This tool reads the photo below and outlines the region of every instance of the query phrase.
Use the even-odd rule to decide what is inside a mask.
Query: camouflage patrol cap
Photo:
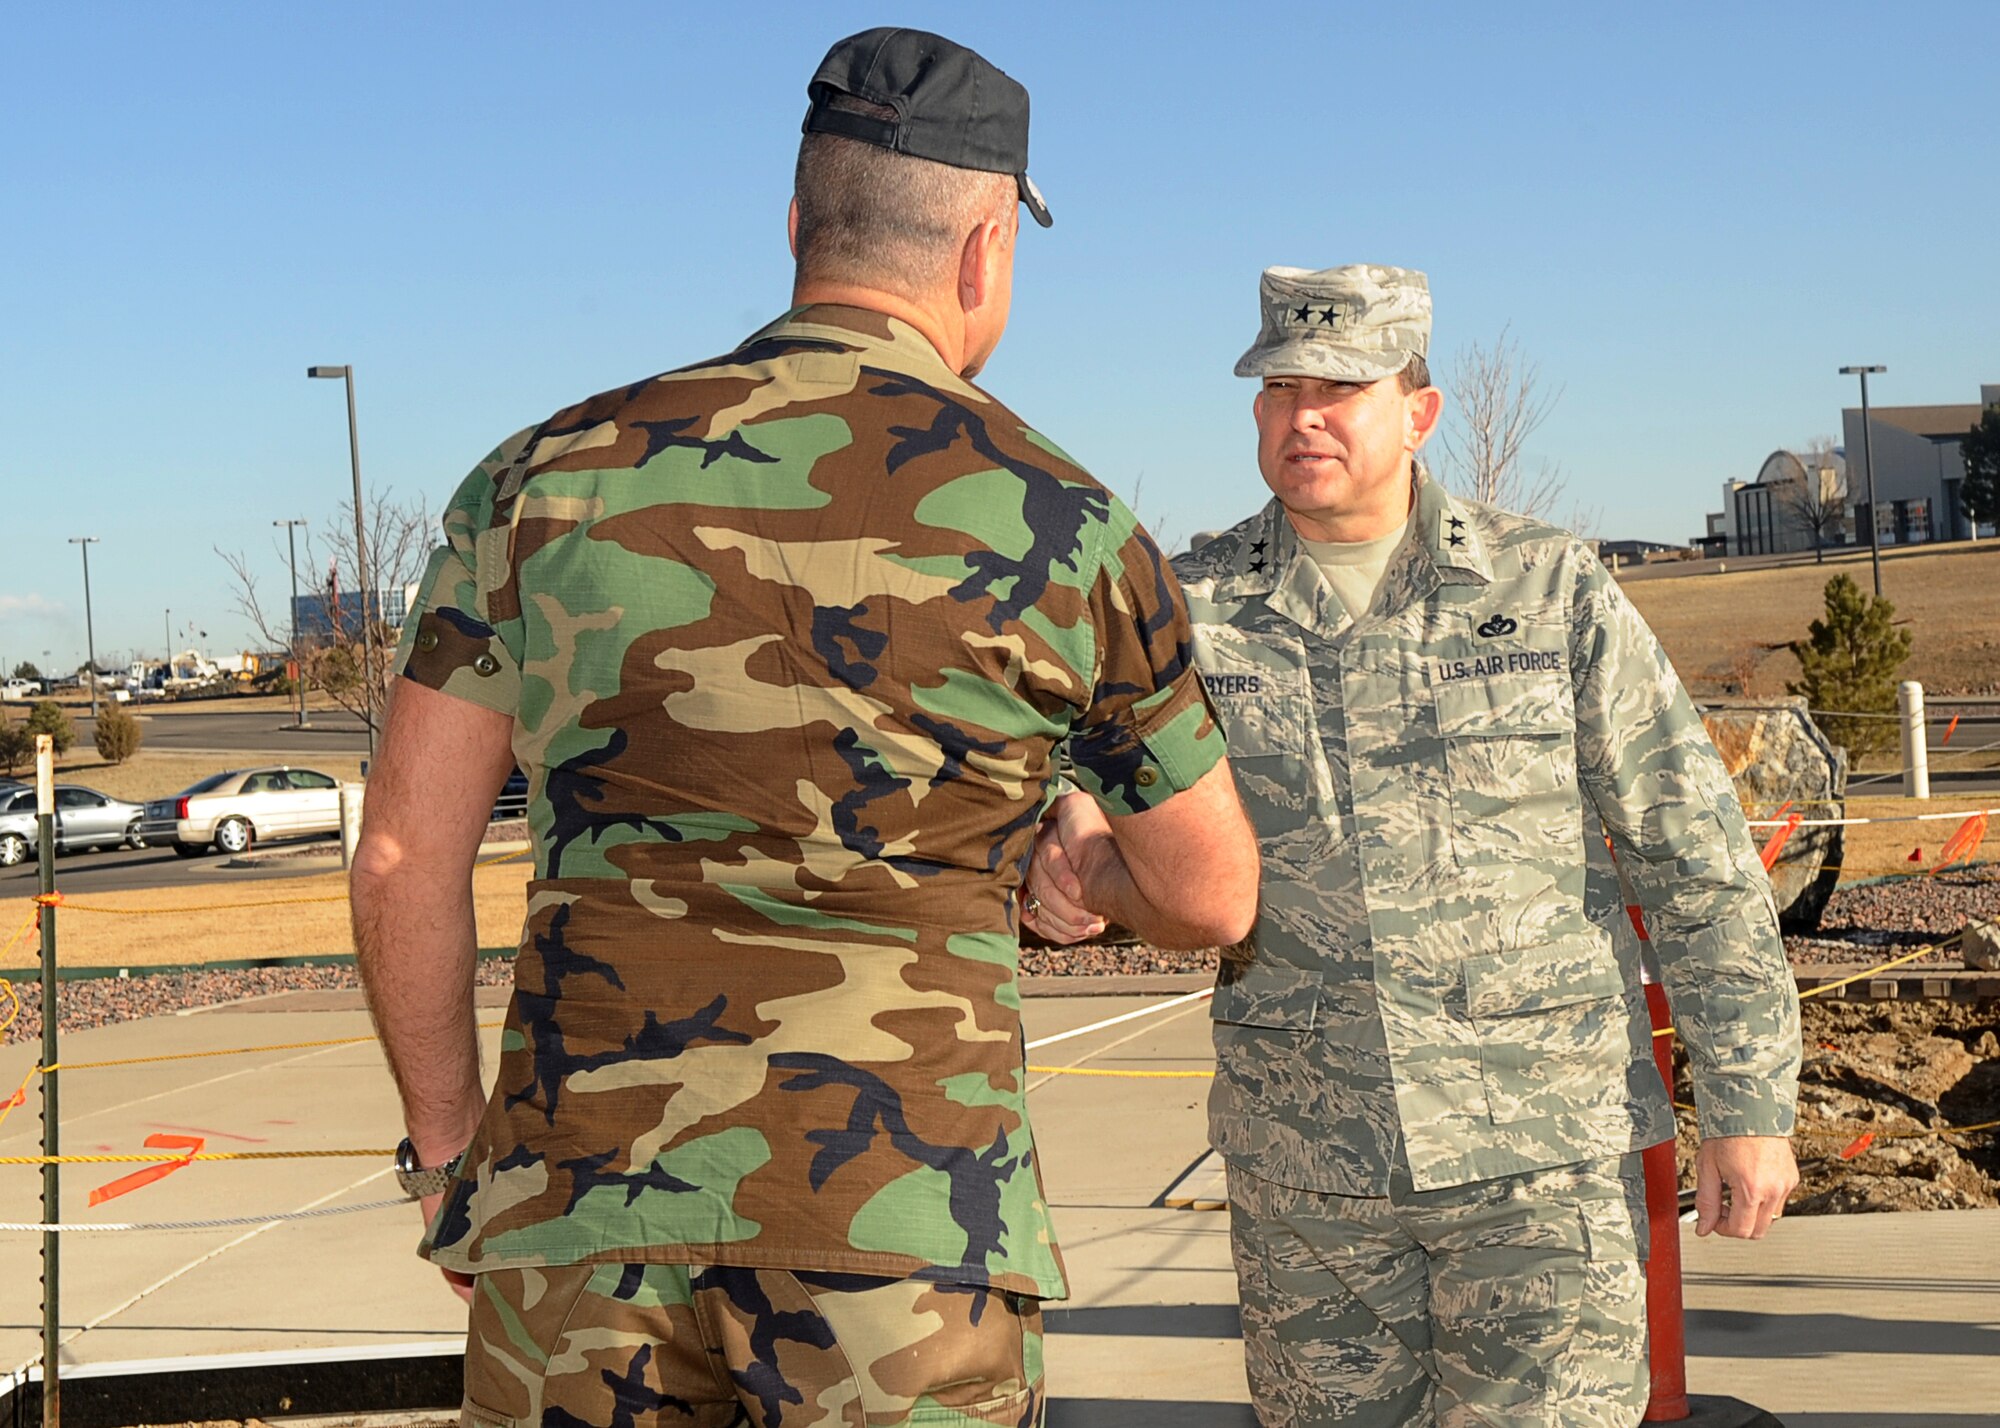
[[[1313,376],[1337,381],[1372,382],[1401,372],[1413,356],[1427,356],[1432,308],[1426,275],[1419,271],[1374,265],[1353,265],[1318,270],[1278,266],[1264,269],[1260,285],[1262,324],[1256,343],[1237,361],[1234,374],[1244,377],[1275,375]]]
[[[808,87],[810,106],[801,128],[807,133],[829,133],[957,167],[1013,175],[1021,201],[1043,228],[1053,223],[1043,196],[1028,175],[1029,100],[1026,88],[975,52],[939,35],[915,29],[884,27],[866,31],[836,43],[826,54]],[[894,110],[894,118],[834,106],[842,95]]]

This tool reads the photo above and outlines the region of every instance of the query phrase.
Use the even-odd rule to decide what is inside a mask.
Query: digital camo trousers
[[[889,1428],[893,1425],[998,1425],[1039,1428],[1043,1417],[1040,1301],[974,1286],[766,1269],[612,1263],[483,1272],[477,1276],[467,1343],[464,1428],[670,1428]]]
[[[1413,1192],[1406,1170],[1396,1171],[1387,1197],[1349,1197],[1288,1188],[1229,1167],[1231,1228],[1252,1397],[1263,1428],[1430,1428],[1627,1428],[1640,1422],[1648,1397],[1643,1260],[1646,1228],[1641,1160],[1635,1154],[1432,1191]]]

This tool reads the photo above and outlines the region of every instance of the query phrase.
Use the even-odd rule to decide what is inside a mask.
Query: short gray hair
[[[824,133],[808,133],[802,139],[794,178],[797,205],[796,258],[799,277],[854,281],[901,292],[925,292],[954,277],[966,236],[983,221],[1004,221],[1017,195],[1013,176],[964,168],[906,155],[855,139]],[[833,106],[893,119],[894,110],[842,95]]]

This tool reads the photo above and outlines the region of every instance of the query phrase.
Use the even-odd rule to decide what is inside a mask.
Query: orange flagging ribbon
[[[193,1155],[201,1151],[205,1142],[204,1138],[155,1133],[146,1139],[145,1146],[155,1149],[177,1149],[187,1152],[184,1158],[151,1166],[113,1181],[90,1192],[88,1204],[93,1207],[157,1181],[188,1166]]]

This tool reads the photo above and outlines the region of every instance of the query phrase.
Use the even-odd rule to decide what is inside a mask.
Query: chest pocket
[[[1274,838],[1337,821],[1331,775],[1320,740],[1306,650],[1300,642],[1219,625],[1195,625],[1193,639],[1197,668],[1225,730],[1229,760],[1246,807],[1259,838]]]
[[[1500,672],[1434,679],[1433,696],[1444,750],[1451,811],[1451,837],[1455,860],[1462,864],[1511,863],[1555,856],[1566,860],[1577,856],[1582,835],[1574,743],[1574,703],[1568,672],[1555,654],[1538,658],[1559,661],[1552,669],[1508,669],[1508,652],[1480,657],[1500,663]],[[1515,656],[1517,665],[1539,662],[1531,652]]]

